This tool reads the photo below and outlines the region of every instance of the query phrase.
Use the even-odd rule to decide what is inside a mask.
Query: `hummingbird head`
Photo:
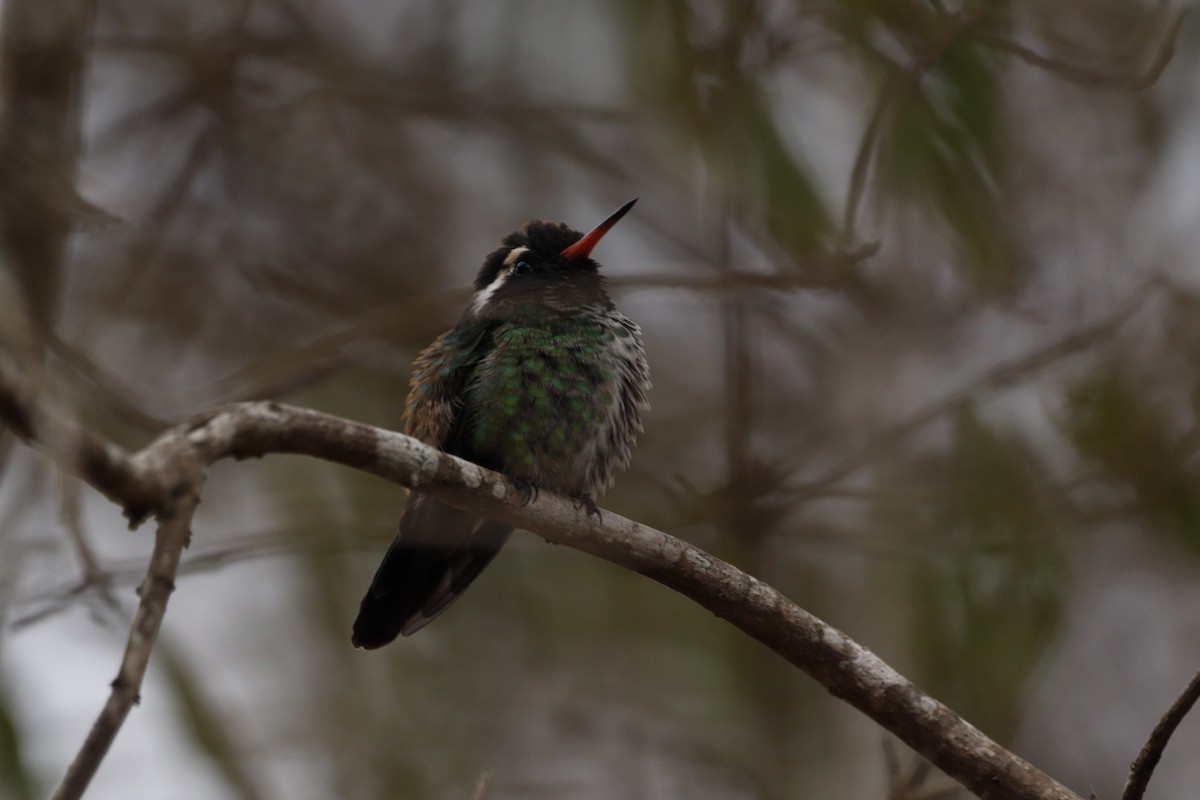
[[[494,318],[500,319],[549,313],[568,313],[593,306],[608,307],[610,303],[597,262],[590,258],[591,251],[599,241],[636,202],[636,198],[624,205],[588,233],[583,234],[564,224],[533,220],[503,238],[501,246],[487,256],[474,283],[475,293],[467,313],[477,319]]]

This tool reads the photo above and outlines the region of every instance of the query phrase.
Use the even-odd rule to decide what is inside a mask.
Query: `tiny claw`
[[[568,495],[573,499],[576,510],[586,510],[588,517],[594,516],[602,520],[602,514],[600,509],[591,495],[585,492],[578,492]]]
[[[526,479],[512,479],[512,482],[521,498],[522,504],[527,505],[536,500],[539,495],[539,487],[534,481]]]

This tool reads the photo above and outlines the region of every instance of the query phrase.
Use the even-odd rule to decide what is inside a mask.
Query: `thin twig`
[[[469,292],[463,287],[425,293],[381,305],[347,321],[342,328],[304,343],[269,355],[207,385],[164,395],[170,400],[201,397],[211,403],[229,402],[234,399],[278,399],[346,367],[352,360],[348,354],[352,346],[365,339],[398,340],[430,326],[412,313],[415,309],[438,314],[459,308],[466,302]],[[875,255],[879,248],[874,242],[816,259],[811,270],[783,273],[757,273],[739,272],[716,276],[682,274],[639,274],[615,276],[609,282],[610,288],[618,292],[644,290],[679,289],[720,294],[736,288],[787,291],[829,288],[834,281],[829,275],[840,274]]]
[[[104,308],[104,314],[120,307],[134,296],[140,284],[156,268],[165,248],[166,238],[163,234],[179,216],[192,189],[203,169],[218,148],[221,133],[216,125],[210,125],[197,135],[186,161],[176,174],[156,207],[142,225],[137,237],[130,246],[126,261],[129,266],[105,300],[94,304],[94,311],[84,317],[80,329],[90,331]]]
[[[248,561],[297,554],[318,554],[327,555],[361,551],[376,552],[395,536],[391,533],[379,533],[378,537],[357,537],[345,540],[331,540],[325,526],[316,526],[310,531],[294,526],[284,530],[225,538],[221,545],[199,550],[191,549],[181,563],[178,575],[205,573]],[[132,557],[97,565],[97,572],[60,586],[13,598],[8,605],[14,610],[29,607],[33,609],[11,619],[7,626],[13,631],[28,627],[67,609],[76,601],[96,589],[110,590],[114,586],[134,585],[144,573],[145,559]],[[385,531],[394,520],[378,522],[364,527]]]
[[[174,585],[181,554],[189,539],[191,522],[199,497],[199,477],[193,477],[177,489],[174,508],[160,516],[155,542],[144,581],[140,589],[141,599],[134,617],[122,662],[108,699],[54,795],[52,800],[75,800],[82,796],[99,767],[133,705],[139,701],[140,690]]]
[[[960,38],[966,34],[984,13],[987,4],[981,4],[977,9],[944,15],[948,25],[937,41],[914,63],[906,68],[894,63],[889,65],[892,71],[881,90],[859,143],[851,174],[851,180],[843,213],[840,241],[844,250],[855,240],[858,213],[865,195],[872,167],[879,148],[879,144],[894,108],[907,101],[909,95],[918,89],[925,75]]]
[[[1162,284],[1157,278],[1152,278],[1131,294],[1129,298],[1113,311],[1096,321],[1014,359],[997,364],[971,383],[951,391],[907,416],[873,434],[870,440],[818,478],[804,482],[801,488],[809,495],[822,494],[830,487],[852,474],[876,455],[909,437],[977,394],[1010,388],[1032,379],[1052,364],[1082,352],[1110,336],[1136,313]]]
[[[728,271],[716,276],[681,274],[637,274],[614,276],[607,284],[615,291],[626,291],[638,289],[685,289],[698,292],[726,293],[734,289],[756,289],[786,291],[801,289],[827,289],[835,285],[838,279],[830,276],[842,275],[848,269],[874,256],[879,250],[878,243],[867,243],[845,251],[832,253],[825,257],[817,259],[802,272],[773,272],[756,273],[741,271]]]
[[[984,32],[972,32],[972,28],[986,7],[985,3],[972,12],[946,16],[953,22],[941,41],[916,63],[906,69],[893,65],[893,71],[881,89],[859,143],[851,174],[851,179],[843,212],[841,240],[844,245],[854,241],[857,219],[881,137],[893,109],[919,86],[925,74],[960,37],[967,34],[984,45],[1011,54],[1030,64],[1074,83],[1094,88],[1139,90],[1154,85],[1174,55],[1176,40],[1187,10],[1181,10],[1170,23],[1151,63],[1142,71],[1107,72],[1065,62],[1045,56],[1018,42],[1001,35]]]
[[[79,560],[82,574],[79,584],[97,588],[100,598],[110,610],[116,611],[120,610],[120,605],[111,590],[110,582],[106,577],[84,531],[82,517],[81,482],[75,477],[63,475],[60,480],[62,497],[60,518],[66,531],[68,539]]]
[[[144,432],[156,432],[169,426],[168,422],[146,413],[129,399],[127,391],[114,376],[110,375],[82,352],[61,339],[54,331],[46,333],[46,342],[50,352],[89,386],[92,391],[116,417]]]
[[[1142,90],[1156,83],[1173,56],[1178,33],[1188,10],[1183,8],[1169,24],[1163,38],[1150,64],[1142,71],[1106,71],[1069,63],[1045,56],[1018,42],[996,34],[982,33],[976,35],[977,40],[988,46],[1014,55],[1029,64],[1038,67],[1067,81],[1092,88]]]
[[[1171,737],[1180,723],[1200,697],[1200,672],[1197,672],[1180,695],[1156,725],[1146,743],[1132,765],[1129,778],[1122,796],[1122,800],[1141,800],[1157,765]]]
[[[851,174],[851,179],[843,212],[841,242],[844,247],[855,239],[858,213],[865,194],[870,170],[886,120],[892,109],[914,84],[917,79],[908,73],[897,70],[890,77],[881,90],[871,115],[860,140]]]

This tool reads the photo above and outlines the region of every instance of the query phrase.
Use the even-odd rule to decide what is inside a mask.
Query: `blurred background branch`
[[[1146,0],[854,0],[850,2],[663,0],[347,3],[283,0],[14,2],[4,4],[0,134],[0,346],[21,354],[85,424],[132,450],[165,425],[227,400],[277,399],[395,428],[413,354],[453,321],[480,260],[503,234],[534,215],[580,225],[634,194],[643,200],[602,258],[620,304],[645,330],[656,384],[645,437],[605,506],[678,535],[761,577],[867,645],[976,725],[1071,785],[1116,797],[1143,734],[1200,662],[1200,391],[1200,307],[1195,276],[1200,35],[1185,5]],[[166,633],[176,668],[149,669],[146,706],[117,742],[93,791],[123,797],[466,797],[486,771],[486,797],[878,798],[923,789],[890,773],[874,728],[669,594],[564,551],[516,542],[475,590],[482,596],[428,634],[366,660],[346,647],[346,624],[404,498],[384,483],[289,460],[267,460],[253,475],[214,470]],[[0,796],[44,797],[97,704],[81,687],[102,685],[122,644],[101,588],[127,609],[145,542],[90,491],[74,500],[53,467],[20,449],[6,453],[0,507]],[[1185,797],[1200,780],[1200,766],[1163,760],[1151,790]],[[1200,745],[1186,725],[1175,735],[1181,751]]]

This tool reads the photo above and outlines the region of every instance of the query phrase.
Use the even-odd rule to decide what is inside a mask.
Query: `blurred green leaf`
[[[1180,438],[1162,407],[1155,403],[1139,385],[1117,365],[1109,366],[1070,387],[1067,393],[1066,426],[1069,435],[1080,453],[1102,469],[1107,479],[1131,487],[1139,510],[1162,530],[1176,534],[1195,551],[1200,548],[1200,478],[1177,444]]]
[[[965,38],[950,47],[916,86],[900,91],[894,116],[881,141],[880,174],[884,189],[898,196],[911,198],[953,233],[961,256],[956,265],[978,290],[1009,295],[1020,285],[1024,270],[1010,226],[1012,218],[1003,195],[1000,111],[999,61]]]
[[[651,107],[661,109],[667,123],[696,147],[716,186],[723,188],[728,212],[753,231],[764,228],[782,249],[799,257],[817,252],[829,231],[829,216],[809,166],[805,164],[782,120],[786,118],[771,87],[773,74],[757,51],[765,49],[761,34],[766,22],[755,17],[763,12],[753,4],[731,3],[719,8],[720,22],[714,22],[711,9],[683,0],[660,5],[631,3],[631,31],[638,37],[633,56],[640,89],[650,96]]]
[[[1012,545],[1035,548],[1052,532],[1041,529],[1047,522],[1047,510],[1042,498],[1042,487],[1049,481],[1033,452],[1012,434],[1006,436],[991,429],[970,405],[960,408],[956,416],[953,443],[947,471],[945,522],[950,529],[966,529],[977,542],[994,542],[1005,550]]]
[[[942,468],[942,495],[930,524],[947,547],[944,558],[919,562],[911,575],[922,673],[929,676],[942,700],[1002,741],[1013,733],[1021,715],[1022,692],[1058,629],[1068,585],[1060,528],[1043,492],[1047,477],[1031,450],[1015,436],[991,428],[968,406],[957,414],[952,444]]]

